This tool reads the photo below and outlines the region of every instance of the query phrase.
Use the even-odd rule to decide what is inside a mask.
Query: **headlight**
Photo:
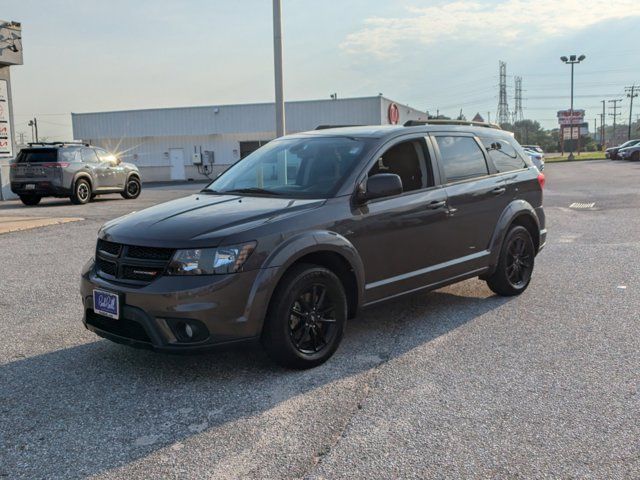
[[[209,275],[234,273],[240,271],[243,265],[256,246],[256,242],[251,242],[240,245],[212,248],[177,250],[167,268],[167,274],[172,275]]]

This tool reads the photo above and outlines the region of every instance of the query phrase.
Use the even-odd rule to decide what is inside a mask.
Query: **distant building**
[[[479,112],[473,117],[472,121],[477,122],[485,122],[485,121],[481,114]]]
[[[118,154],[123,160],[138,165],[145,181],[197,179],[206,178],[198,170],[197,163],[201,157],[204,163],[213,162],[213,173],[221,171],[266,143],[275,137],[275,108],[273,103],[225,105],[88,113],[72,113],[73,138],[99,146]],[[381,96],[287,102],[285,107],[287,134],[316,129],[320,125],[380,125],[427,119],[425,113]]]

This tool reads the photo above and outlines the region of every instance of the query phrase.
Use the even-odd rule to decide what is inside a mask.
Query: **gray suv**
[[[30,143],[28,147],[21,150],[12,164],[10,171],[11,190],[18,195],[25,205],[37,205],[43,197],[69,197],[74,204],[86,204],[98,194],[119,193],[126,199],[133,199],[139,197],[141,190],[141,178],[137,166],[123,162],[114,155],[102,149],[87,144],[55,142],[56,143]]]
[[[235,164],[198,193],[109,221],[99,232],[94,256],[82,271],[81,288],[85,327],[106,338],[129,345],[171,352],[199,351],[240,342],[260,340],[274,360],[291,367],[308,368],[326,361],[338,347],[347,322],[361,308],[408,293],[431,290],[472,277],[480,277],[499,295],[517,295],[525,291],[532,277],[535,257],[545,244],[546,234],[542,189],[545,179],[513,137],[500,129],[468,123],[437,124],[409,122],[405,126],[332,128],[275,139]]]

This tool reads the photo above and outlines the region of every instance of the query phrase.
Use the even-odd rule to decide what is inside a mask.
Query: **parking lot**
[[[200,184],[148,187],[138,200],[124,200],[118,195],[105,196],[86,206],[72,206],[67,200],[45,199],[39,207],[26,208],[16,201],[0,203],[0,216],[78,218],[82,220],[0,235],[0,478],[145,478],[153,475],[164,478],[396,478],[533,478],[640,478],[640,242],[640,163],[589,161],[546,165],[545,203],[549,233],[547,245],[538,258],[530,289],[518,298],[497,298],[479,279],[430,292],[411,295],[363,311],[349,325],[339,352],[323,366],[307,371],[290,371],[274,366],[260,350],[248,349],[194,356],[173,356],[132,349],[103,340],[84,329],[78,288],[80,267],[93,255],[98,228],[109,219],[196,191]]]

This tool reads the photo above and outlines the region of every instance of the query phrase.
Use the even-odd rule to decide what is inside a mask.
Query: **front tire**
[[[535,252],[535,247],[530,234],[527,229],[521,226],[515,226],[510,229],[505,237],[501,250],[497,267],[495,272],[487,279],[487,283],[490,289],[495,293],[502,296],[511,296],[518,295],[525,291],[530,282],[534,266]]]
[[[27,206],[34,206],[40,203],[41,199],[41,197],[36,195],[22,195],[19,197],[22,203]]]
[[[78,179],[75,184],[73,193],[70,199],[73,204],[77,205],[81,205],[86,204],[91,200],[92,196],[92,191],[90,183],[84,179]]]
[[[636,151],[635,153],[634,151],[630,158],[633,161],[640,161],[640,151]]]
[[[265,321],[262,338],[262,343],[269,356],[279,364],[289,368],[302,369],[312,368],[323,363],[333,355],[342,340],[347,318],[347,298],[341,282],[335,274],[326,268],[309,264],[302,264],[294,267],[286,273],[276,289],[271,301]]]
[[[141,191],[141,184],[140,180],[136,177],[131,177],[127,182],[125,189],[121,194],[122,197],[126,199],[135,199],[140,195]]]

